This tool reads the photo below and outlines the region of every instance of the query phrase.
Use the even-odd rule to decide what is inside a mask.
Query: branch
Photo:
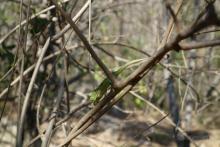
[[[208,47],[212,47],[220,45],[220,41],[219,39],[217,40],[212,40],[208,41],[196,42],[184,43],[180,43],[180,46],[181,50],[185,50],[198,49]]]
[[[64,68],[63,66],[65,65],[62,65],[61,74],[60,86],[56,102],[54,108],[53,106],[52,116],[51,116],[52,118],[49,123],[44,136],[42,140],[42,144],[41,147],[48,147],[49,145],[49,144],[51,137],[54,126],[56,122],[57,114],[57,112],[60,106],[60,104],[62,100],[64,92],[65,81],[63,80],[65,80],[64,77]],[[64,58],[63,61],[64,63]],[[62,64],[64,64],[63,62]]]
[[[115,95],[111,101],[110,103],[109,101],[108,105],[105,105],[105,107],[101,109],[97,109],[102,105],[99,104],[106,104],[106,99],[104,99],[93,108],[92,110],[96,110],[96,113],[95,111],[91,111],[84,116],[90,117],[87,119],[85,119],[87,117],[83,117],[84,119],[81,119],[81,120],[74,128],[69,134],[67,138],[59,145],[57,146],[60,147],[64,146],[68,144],[69,144],[71,140],[75,138],[84,131],[92,124],[98,119],[105,113],[112,108],[113,105],[115,104],[126,94],[134,87],[130,85],[127,85],[122,91],[117,93],[111,92],[108,95],[108,96],[110,99],[112,94]],[[94,113],[94,115],[89,114],[91,113]]]
[[[86,2],[84,5],[73,18],[72,21],[76,23],[77,23],[77,22],[79,19],[84,13],[87,9],[89,5],[89,2]],[[51,41],[54,41],[58,39],[72,27],[68,24],[57,34],[55,35],[51,38]]]
[[[196,96],[198,101],[200,98],[200,97],[198,93],[194,87],[189,83],[182,78],[176,73],[172,70],[166,65],[161,62],[157,63],[162,66],[164,68],[168,70],[172,75],[173,76],[176,78],[181,80],[183,84],[189,86]],[[133,46],[128,45],[123,43],[111,43],[107,42],[109,43],[95,43],[94,46],[101,45],[115,45],[129,48],[135,51],[145,55],[150,58],[152,58],[152,56],[142,49],[139,49]],[[114,57],[116,56],[112,55],[111,54],[111,58],[112,56]],[[164,42],[165,41],[162,41],[162,45]],[[163,39],[166,40],[168,39]],[[169,30],[168,32],[170,32]],[[168,36],[167,34],[166,36]],[[180,46],[182,46],[181,44]]]
[[[114,76],[109,70],[106,66],[97,55],[94,51],[92,47],[89,43],[86,38],[82,33],[77,26],[72,20],[70,16],[70,15],[67,14],[58,4],[55,0],[52,0],[52,2],[61,13],[63,16],[73,29],[83,43],[85,47],[90,53],[93,58],[99,66],[110,80],[111,80],[113,87],[115,87],[116,82],[116,78],[115,80]]]
[[[119,87],[123,88],[124,87],[128,84],[131,83],[138,81],[145,75],[144,72],[148,69],[152,68],[155,65],[162,59],[165,54],[172,50],[176,50],[177,51],[181,50],[181,46],[179,44],[181,41],[189,37],[190,37],[197,32],[212,25],[220,26],[220,21],[217,16],[215,10],[214,6],[211,4],[210,4],[206,7],[206,11],[201,18],[199,15],[199,18],[187,29],[177,34],[171,41],[167,43],[155,54],[153,58],[142,65],[135,71],[129,76],[128,75],[127,79],[121,82],[120,83]]]
[[[39,58],[36,65],[35,69],[31,78],[31,80],[28,87],[24,101],[21,113],[21,117],[20,119],[18,131],[17,136],[18,134],[18,139],[17,146],[22,145],[20,144],[22,139],[23,134],[24,124],[26,122],[24,122],[26,115],[27,110],[30,100],[31,93],[37,76],[41,63],[48,47],[50,42],[50,38],[48,38],[42,50]]]

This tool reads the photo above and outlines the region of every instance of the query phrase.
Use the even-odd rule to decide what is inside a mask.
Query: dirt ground
[[[111,114],[104,115],[100,120],[93,125],[84,133],[72,141],[72,146],[75,147],[174,147],[176,146],[173,133],[173,129],[168,120],[164,119],[158,124],[152,127],[150,127],[164,117],[156,112],[132,111],[132,113],[126,114],[119,117],[112,116]],[[203,125],[197,117],[193,117],[192,124],[192,130],[188,131],[188,134],[194,141],[199,147],[220,147],[220,131],[217,126],[213,127],[214,126],[210,127],[209,124]],[[9,126],[3,130],[0,131],[1,138],[0,143],[0,147],[12,147],[15,141],[16,128],[16,124],[11,124],[11,127]],[[65,136],[63,127],[56,130],[55,136],[53,136],[53,140],[51,142],[50,147],[54,147],[62,142]],[[74,124],[67,124],[67,126],[72,126],[73,128]],[[190,146],[195,147],[192,142]],[[69,122],[74,122],[74,120],[70,120]],[[45,128],[47,125],[45,123]]]
[[[72,142],[72,146],[77,147],[174,147],[176,146],[173,134],[173,129],[166,119],[162,120],[158,125],[148,128],[151,126],[164,116],[157,114],[138,112],[138,111],[121,118],[117,118],[110,115],[105,115],[97,122],[84,133],[74,140]],[[206,129],[205,127],[198,123],[196,119],[194,119],[192,125],[193,130],[188,133],[194,141],[199,147],[220,147],[220,130],[216,129]],[[53,141],[54,145],[61,141],[64,134],[60,133],[55,141]],[[191,143],[191,146],[194,147],[193,143]]]

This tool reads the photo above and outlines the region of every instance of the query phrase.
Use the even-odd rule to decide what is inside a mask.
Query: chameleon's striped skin
[[[92,104],[97,104],[98,102],[101,98],[106,92],[109,87],[110,87],[111,81],[109,79],[105,78],[99,86],[93,91],[89,93],[89,99],[94,103]]]
[[[107,78],[106,77],[96,89],[89,93],[89,99],[94,103],[92,104],[97,104],[100,100],[110,87],[111,85],[111,81]],[[129,62],[128,63],[113,70],[114,77],[115,75],[116,77],[120,74],[131,65],[135,64],[139,62],[143,61],[143,59],[138,59],[140,60],[136,60]]]

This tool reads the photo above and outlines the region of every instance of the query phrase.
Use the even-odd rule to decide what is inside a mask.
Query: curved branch
[[[19,126],[17,136],[18,134],[18,139],[17,146],[20,146],[22,142],[21,140],[22,140],[23,133],[24,123],[26,116],[27,109],[30,101],[30,98],[34,84],[35,81],[41,64],[44,56],[48,47],[50,43],[50,38],[48,38],[41,52],[41,54],[38,60],[34,71],[30,82],[26,93],[22,109],[21,113],[21,117],[19,122]]]

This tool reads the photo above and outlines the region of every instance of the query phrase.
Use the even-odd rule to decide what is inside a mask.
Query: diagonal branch
[[[177,51],[181,50],[181,46],[179,44],[181,41],[189,37],[190,37],[197,32],[212,25],[220,26],[220,21],[217,16],[214,6],[211,4],[209,4],[206,8],[206,13],[204,13],[203,17],[201,17],[198,19],[187,29],[179,33],[169,42],[165,45],[155,54],[153,59],[144,63],[135,71],[129,76],[128,75],[127,79],[121,82],[120,83],[119,87],[125,87],[127,84],[132,83],[132,82],[142,78],[145,71],[145,70],[150,68],[156,64],[158,63],[158,61],[162,59],[165,54],[172,50],[176,50]],[[190,46],[187,47],[190,48]]]
[[[97,55],[90,44],[89,43],[86,38],[82,33],[77,26],[72,20],[70,16],[70,15],[67,14],[59,5],[55,0],[52,0],[53,3],[56,7],[61,13],[64,17],[66,20],[70,25],[78,36],[83,43],[85,47],[90,53],[93,58],[99,66],[110,80],[111,80],[113,87],[115,86],[116,80],[114,77],[114,75],[109,70],[106,66]]]
[[[75,138],[84,131],[92,124],[104,114],[114,105],[134,87],[131,85],[129,85],[124,88],[124,89],[117,93],[111,92],[109,94],[110,97],[108,98],[113,98],[111,102],[107,103],[109,104],[102,107],[104,108],[99,109],[94,115],[90,115],[90,120],[89,118],[86,122],[84,118],[84,123],[77,123],[81,125],[82,126],[75,126],[73,130],[71,130],[71,131],[66,139],[59,145],[57,146],[60,147],[64,146],[68,144],[69,144],[71,140]],[[103,102],[107,100],[105,99],[99,103],[97,104],[100,105],[100,103],[105,103]],[[90,112],[85,115],[89,116],[87,115],[92,112],[91,110]],[[112,94],[116,96],[112,97],[111,96]],[[93,108],[97,108],[97,105],[96,107]]]
[[[85,12],[89,6],[90,3],[88,2],[86,2],[83,6],[73,18],[73,20],[72,18],[73,22],[77,23],[77,22],[80,18]],[[72,27],[68,24],[63,28],[63,29],[51,38],[51,41],[54,41],[58,39]]]

